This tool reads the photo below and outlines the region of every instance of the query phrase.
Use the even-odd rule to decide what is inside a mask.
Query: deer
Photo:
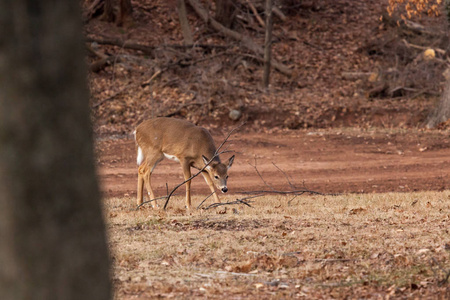
[[[140,206],[143,202],[144,184],[146,188],[151,202],[156,198],[151,186],[151,176],[157,164],[166,158],[180,162],[186,183],[186,206],[187,210],[191,210],[191,179],[191,167],[202,171],[201,173],[214,196],[216,202],[220,202],[218,195],[215,192],[215,187],[225,194],[228,190],[227,186],[228,172],[234,161],[235,155],[231,156],[226,163],[222,163],[216,152],[216,148],[212,137],[208,130],[204,128],[193,124],[185,120],[166,117],[160,117],[147,120],[138,125],[134,133],[137,149],[138,180],[137,195],[137,205]],[[153,209],[157,207],[155,200],[155,205],[152,204]]]

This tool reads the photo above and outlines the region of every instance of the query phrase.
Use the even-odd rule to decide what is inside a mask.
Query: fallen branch
[[[425,51],[426,50],[431,48],[432,49],[436,52],[444,56],[446,52],[445,50],[437,48],[430,47],[426,47],[413,44],[412,44],[408,42],[404,39],[402,39],[402,41],[406,47],[411,48],[412,48]]]
[[[285,191],[273,190],[269,190],[249,191],[242,191],[237,193],[246,194],[272,194],[289,195],[293,195],[297,196],[302,195],[306,193],[325,196],[328,195],[335,196],[340,194],[327,194],[315,191],[305,189],[303,190]]]
[[[214,203],[204,208],[204,210],[207,210],[211,208],[214,208],[222,206],[230,205],[243,204],[249,207],[252,207],[249,203],[244,201],[240,199],[236,199],[235,201],[223,203]]]
[[[252,3],[250,0],[246,0],[247,4],[250,8],[255,16],[255,17],[259,23],[263,28],[265,27],[265,23],[262,19],[258,13],[257,9],[256,8]]]
[[[192,44],[186,45],[172,44],[168,44],[153,46],[140,44],[136,42],[129,40],[123,40],[119,38],[107,37],[87,37],[85,41],[90,43],[95,42],[99,44],[110,45],[121,47],[127,49],[141,51],[146,54],[152,54],[156,49],[173,48],[185,49],[194,48],[219,49],[229,49],[229,46],[225,45],[205,44]]]

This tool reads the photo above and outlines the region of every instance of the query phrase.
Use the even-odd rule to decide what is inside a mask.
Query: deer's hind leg
[[[157,154],[152,159],[148,161],[147,166],[148,164],[148,170],[145,175],[144,178],[145,185],[149,196],[150,200],[154,200],[156,197],[152,189],[151,182],[151,176],[154,170],[158,163],[164,159],[164,155],[161,153]],[[154,203],[151,203],[152,207],[155,208],[157,207],[157,203],[155,199]]]
[[[137,198],[137,204],[138,206],[142,204],[143,202],[143,193],[144,183],[145,179],[144,178],[146,171],[147,167],[148,168],[146,164],[143,164],[138,167],[138,179]]]
[[[164,157],[162,153],[155,155],[148,159],[139,166],[138,173],[138,193],[137,204],[139,205],[143,203],[143,189],[145,184],[149,196],[149,200],[155,199],[155,195],[152,189],[151,182],[151,175],[153,171],[156,166]],[[156,207],[156,202],[155,204],[151,203],[152,207]]]

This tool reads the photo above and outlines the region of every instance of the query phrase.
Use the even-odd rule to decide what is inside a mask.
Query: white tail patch
[[[139,167],[142,163],[144,159],[144,155],[142,150],[141,147],[138,147],[137,160],[137,164]]]

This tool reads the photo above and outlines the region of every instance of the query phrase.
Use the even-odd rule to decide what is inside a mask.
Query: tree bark
[[[450,119],[450,80],[447,80],[446,86],[440,100],[437,104],[432,110],[427,119],[424,125],[428,128],[433,128],[440,124],[440,123],[445,122]]]
[[[0,1],[0,13],[0,25],[0,229],[0,290],[2,299],[110,299],[109,261],[98,187],[94,167],[92,138],[83,43],[81,32],[81,15],[78,1],[65,0],[55,1],[46,0],[38,1],[17,0],[13,1]]]
[[[266,23],[265,34],[264,59],[263,85],[264,88],[268,88],[270,76],[271,60],[272,37],[272,7],[273,5],[272,0],[266,0],[266,4],[265,9],[266,18],[265,25]]]
[[[118,23],[119,26],[123,26],[127,27],[132,25],[133,23],[132,10],[131,0],[119,0],[120,2],[120,17]]]
[[[180,24],[184,40],[185,45],[192,45],[193,43],[193,39],[187,16],[185,1],[186,0],[177,0],[177,6]]]

